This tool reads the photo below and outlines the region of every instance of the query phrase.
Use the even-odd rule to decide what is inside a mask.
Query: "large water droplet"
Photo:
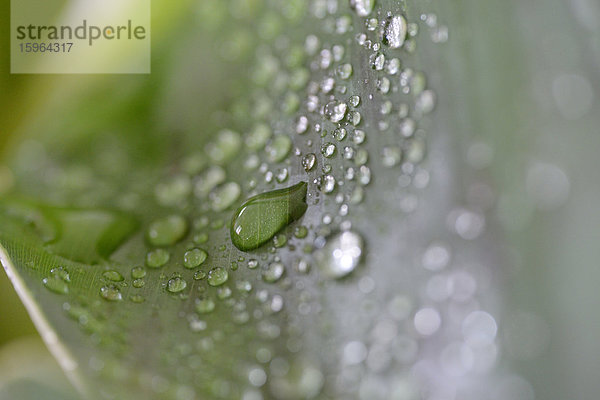
[[[303,215],[307,207],[306,201],[307,183],[302,182],[290,187],[260,194],[249,199],[235,212],[231,224],[230,233],[232,242],[239,250],[246,251],[256,249],[269,240],[280,230]]]
[[[334,278],[341,278],[351,273],[356,268],[360,261],[363,251],[363,239],[358,233],[351,231],[346,231],[334,235],[328,239],[324,247],[315,253],[315,258],[319,266],[325,275]]]

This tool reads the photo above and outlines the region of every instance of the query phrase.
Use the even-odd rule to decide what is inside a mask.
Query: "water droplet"
[[[195,300],[195,307],[196,311],[200,314],[206,314],[212,312],[215,308],[216,304],[215,303],[212,299],[208,298],[199,298]]]
[[[302,134],[306,132],[308,128],[308,118],[305,116],[300,116],[296,121],[296,125],[295,129],[297,134]]]
[[[213,211],[218,212],[223,211],[230,207],[239,197],[241,193],[241,188],[237,183],[233,182],[228,182],[216,188],[210,195],[211,207]]]
[[[324,144],[321,148],[321,153],[322,153],[324,157],[329,158],[333,157],[335,155],[336,151],[336,147],[333,143],[329,142]]]
[[[375,53],[370,56],[370,60],[371,66],[374,69],[379,71],[383,69],[385,64],[385,56],[381,53]]]
[[[147,238],[150,244],[154,246],[168,246],[174,244],[183,238],[187,232],[188,226],[186,219],[179,215],[173,215],[156,220],[150,224],[147,234]]]
[[[248,134],[245,142],[247,147],[251,150],[256,151],[264,148],[268,140],[272,134],[270,127],[264,123],[260,123],[255,126]]]
[[[118,301],[122,300],[122,295],[120,291],[116,286],[112,285],[109,285],[101,287],[100,292],[101,297],[109,301]]]
[[[300,225],[296,227],[294,231],[294,236],[301,239],[306,237],[308,233],[308,229],[304,226],[302,225]]]
[[[343,102],[335,101],[331,101],[325,105],[324,111],[325,117],[332,121],[336,123],[341,121],[345,117],[347,109],[347,104]]]
[[[287,242],[287,238],[285,234],[277,234],[273,239],[273,243],[274,247],[279,248],[284,247]]]
[[[385,31],[383,40],[384,44],[385,44],[392,48],[398,48],[402,46],[405,40],[407,32],[407,23],[405,18],[401,15],[397,15],[389,18],[386,22]]]
[[[174,206],[183,202],[184,202],[191,193],[192,187],[189,176],[181,175],[180,176],[176,176],[167,182],[158,184],[155,188],[155,195],[159,204],[166,206]]]
[[[283,183],[288,180],[289,173],[287,168],[282,168],[277,172],[276,177],[276,181],[279,183]]]
[[[424,90],[417,98],[415,104],[415,111],[419,114],[424,115],[432,112],[435,107],[436,99],[435,93],[431,90]]]
[[[42,282],[47,289],[58,294],[66,294],[69,292],[69,288],[66,282],[58,276],[54,275],[42,279]]]
[[[336,184],[335,178],[331,175],[327,175],[323,176],[322,181],[320,187],[323,192],[327,194],[332,193],[335,188]]]
[[[203,173],[195,184],[194,191],[195,196],[199,198],[204,198],[218,185],[222,183],[226,180],[226,173],[221,167],[217,166],[212,166]]]
[[[232,242],[239,250],[246,251],[256,249],[269,240],[280,230],[303,215],[307,207],[306,201],[307,183],[302,182],[290,187],[260,194],[249,199],[236,211],[232,219],[230,233]]]
[[[102,273],[103,277],[111,281],[116,282],[120,282],[124,280],[124,278],[118,271],[114,270],[110,270]]]
[[[387,167],[392,167],[396,165],[400,162],[402,157],[402,153],[400,148],[396,146],[387,146],[382,149],[382,164]]]
[[[360,97],[357,95],[352,95],[349,99],[349,103],[351,106],[355,108],[359,106],[360,104]]]
[[[345,80],[349,79],[351,77],[353,70],[352,65],[348,63],[340,65],[336,70],[336,73],[339,78]]]
[[[359,129],[355,129],[353,133],[353,142],[356,144],[360,144],[364,143],[365,139],[366,139],[366,135],[364,131]]]
[[[195,268],[199,266],[207,260],[208,254],[206,251],[198,248],[194,248],[184,253],[184,259],[183,263],[185,267],[190,269]]]
[[[218,164],[223,164],[232,159],[238,153],[242,146],[242,141],[239,133],[228,130],[222,130],[218,135],[215,142],[207,143],[206,152],[212,161]]]
[[[359,265],[363,251],[363,239],[359,234],[353,231],[345,231],[328,238],[324,247],[316,252],[315,257],[317,263],[325,275],[334,278],[341,278],[351,273]]]
[[[145,286],[145,281],[141,278],[137,278],[139,279],[134,279],[132,282],[132,286],[136,288],[140,288],[144,286]]]
[[[276,135],[266,148],[267,157],[270,162],[279,162],[283,160],[287,156],[290,151],[292,147],[292,143],[291,139],[287,136],[283,135]]]
[[[141,303],[145,301],[145,298],[143,296],[136,294],[137,295],[132,295],[130,298],[131,301],[135,303]]]
[[[405,118],[400,121],[399,126],[399,130],[402,136],[405,137],[411,137],[413,134],[416,128],[416,124],[414,120],[410,118]]]
[[[357,15],[361,17],[365,17],[369,15],[373,10],[375,4],[375,0],[350,0],[350,7],[355,11]]]
[[[131,274],[132,278],[137,279],[145,277],[147,273],[145,269],[144,268],[140,266],[137,266],[131,269]]]
[[[307,153],[302,159],[302,165],[305,171],[307,172],[311,170],[315,165],[316,161],[316,157],[314,153]]]
[[[201,270],[199,270],[194,273],[193,278],[195,280],[201,280],[205,278],[207,274],[203,271]]]
[[[278,281],[283,275],[285,271],[284,265],[278,262],[274,262],[269,264],[268,268],[262,272],[262,276],[264,281],[269,283],[273,283]]]
[[[423,308],[416,313],[414,317],[414,322],[415,328],[420,334],[425,336],[429,336],[437,332],[441,325],[441,317],[438,311],[432,308]]]
[[[168,251],[164,249],[155,249],[155,250],[148,252],[146,256],[146,266],[153,268],[158,268],[163,266],[170,260],[170,255]]]
[[[177,293],[182,291],[187,287],[187,283],[183,278],[179,277],[175,277],[170,279],[169,279],[167,283],[167,290],[172,293]]]
[[[258,266],[258,261],[255,259],[250,259],[248,262],[247,267],[250,269],[256,269]]]
[[[214,286],[219,286],[225,283],[228,279],[228,271],[221,267],[217,267],[212,269],[211,269],[208,274],[208,281],[209,285]]]

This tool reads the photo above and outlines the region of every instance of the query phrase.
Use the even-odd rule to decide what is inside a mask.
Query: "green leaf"
[[[313,398],[416,399],[423,397],[482,399],[481,390],[505,398],[530,398],[530,385],[512,372],[497,326],[502,320],[501,245],[496,225],[520,219],[516,212],[505,222],[501,206],[508,204],[526,216],[529,209],[494,197],[491,181],[496,180],[501,189],[511,188],[529,146],[516,129],[529,120],[521,115],[532,109],[513,98],[528,81],[514,9],[532,15],[521,3],[385,1],[316,1],[207,0],[197,4],[161,5],[161,34],[153,50],[152,76],[60,78],[41,110],[32,111],[5,160],[7,174],[0,165],[0,260],[47,345],[82,395],[91,399],[309,399]],[[284,193],[283,201],[239,218],[240,209]],[[231,222],[251,225],[253,235],[238,241],[230,228]],[[492,163],[486,143],[493,145],[508,161]]]

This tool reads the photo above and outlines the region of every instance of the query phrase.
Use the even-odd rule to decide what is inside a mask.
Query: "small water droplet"
[[[307,182],[300,182],[294,186],[260,194],[249,199],[235,212],[231,225],[230,233],[233,244],[242,251],[248,251],[259,247],[270,239],[285,226],[301,217],[307,209],[306,198]]]
[[[397,15],[389,18],[386,22],[385,31],[383,40],[384,44],[385,44],[392,48],[397,48],[401,47],[404,43],[406,37],[407,31],[407,23],[405,18],[401,15]]]
[[[212,191],[210,195],[211,207],[213,211],[218,212],[223,211],[230,207],[239,197],[241,193],[241,188],[237,183],[233,182],[228,182],[218,187]]]
[[[140,266],[137,266],[131,269],[131,276],[132,278],[137,279],[145,277],[147,273],[145,268],[144,268]]]
[[[334,278],[341,278],[351,273],[359,265],[363,251],[363,239],[359,234],[353,231],[345,231],[328,238],[324,247],[316,252],[315,257],[317,263],[325,275]]]
[[[215,303],[212,299],[208,298],[199,298],[195,300],[195,307],[196,311],[200,314],[207,314],[211,312],[215,309],[216,304]]]
[[[145,301],[145,298],[142,296],[138,294],[134,295],[133,294],[130,298],[131,301],[135,303],[141,303]]]
[[[116,282],[120,282],[124,280],[124,278],[118,271],[114,270],[110,270],[102,273],[103,277],[111,281]]]
[[[347,104],[343,102],[335,101],[331,101],[325,105],[324,111],[325,117],[332,121],[336,123],[341,121],[345,117],[347,110]]]
[[[287,238],[285,234],[277,234],[273,239],[273,244],[276,248],[280,248],[284,246],[287,242]]]
[[[156,249],[147,253],[146,258],[146,266],[153,268],[158,268],[163,266],[170,260],[170,255],[168,251],[164,249]]]
[[[308,233],[308,229],[304,226],[302,225],[300,225],[296,227],[294,231],[294,236],[301,239],[306,237]]]
[[[307,153],[302,159],[302,165],[305,171],[307,172],[311,170],[315,165],[316,161],[316,157],[314,153]]]
[[[321,152],[325,158],[330,158],[334,156],[336,152],[336,147],[334,143],[329,142],[324,144],[321,148]]]
[[[204,249],[194,248],[184,253],[184,259],[183,263],[186,268],[190,269],[195,268],[199,266],[207,260],[208,254]]]
[[[175,277],[168,280],[167,285],[167,290],[172,293],[177,293],[182,291],[187,287],[187,283],[183,278],[179,277]]]
[[[336,186],[336,182],[335,178],[331,175],[327,175],[323,176],[322,181],[320,187],[322,191],[322,192],[327,194],[332,193]]]
[[[268,283],[273,283],[278,281],[283,275],[285,271],[284,265],[278,262],[274,262],[269,265],[267,269],[263,270],[262,275],[264,281]]]
[[[353,70],[352,65],[348,63],[347,63],[340,65],[336,70],[336,75],[341,79],[346,80],[350,78],[352,74]]]
[[[365,17],[369,15],[373,10],[375,4],[375,0],[350,0],[350,7],[355,11],[357,15],[361,17]]]
[[[292,141],[288,136],[284,135],[276,135],[266,148],[267,157],[270,162],[279,162],[283,160],[287,156],[290,151],[292,147]]]
[[[258,266],[258,261],[255,259],[250,259],[247,264],[247,267],[250,269],[256,269]]]
[[[207,274],[203,271],[201,270],[199,270],[194,273],[193,278],[195,280],[201,280],[205,278]]]
[[[228,271],[221,267],[216,267],[212,269],[211,269],[208,274],[208,281],[209,285],[214,286],[219,286],[225,283],[228,279]]]
[[[112,285],[109,285],[101,287],[100,292],[101,297],[109,301],[118,301],[122,300],[122,295],[120,291],[116,286]]]
[[[134,279],[132,282],[132,286],[135,288],[140,288],[144,286],[145,286],[145,281],[141,278],[137,278],[139,279]]]
[[[58,276],[54,275],[42,279],[42,282],[46,288],[55,293],[60,294],[66,294],[69,292],[69,288],[66,282]]]
[[[188,226],[186,219],[179,215],[173,215],[156,220],[150,224],[147,234],[147,238],[150,244],[154,246],[168,246],[174,244],[183,238],[187,232]]]

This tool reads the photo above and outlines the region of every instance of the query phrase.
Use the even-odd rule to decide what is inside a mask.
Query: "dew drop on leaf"
[[[110,270],[103,272],[102,275],[105,279],[115,282],[120,282],[124,280],[124,278],[118,271],[114,270]]]
[[[174,244],[183,238],[187,232],[188,226],[186,219],[179,215],[173,215],[156,220],[150,224],[147,234],[147,238],[149,243],[154,246],[168,246]]]
[[[163,266],[170,260],[170,255],[168,251],[164,249],[156,249],[147,253],[146,258],[146,266],[153,268],[158,268]]]
[[[389,18],[386,23],[383,41],[385,44],[392,48],[397,48],[401,47],[404,43],[406,37],[407,31],[407,23],[405,18],[401,15],[397,15]]]
[[[315,259],[321,270],[327,276],[333,278],[341,278],[349,274],[356,269],[361,259],[364,244],[361,236],[357,233],[353,231],[345,231],[328,238],[324,247],[315,253]]]
[[[284,275],[285,269],[282,263],[278,262],[274,262],[269,265],[267,269],[263,270],[262,275],[264,281],[268,283],[272,283],[276,282]]]
[[[183,263],[186,268],[190,269],[195,268],[199,266],[204,263],[208,256],[208,253],[204,250],[197,248],[189,250],[184,253],[184,259]]]
[[[207,280],[210,286],[219,286],[225,283],[228,279],[228,271],[221,267],[215,267],[209,271]]]
[[[42,282],[46,288],[55,293],[60,294],[68,294],[69,290],[67,283],[59,277],[55,275],[49,277],[43,278]]]
[[[183,278],[179,277],[175,277],[168,280],[167,285],[167,290],[172,293],[177,293],[182,291],[187,287],[187,283]]]
[[[122,300],[122,295],[120,291],[116,286],[112,285],[109,285],[101,287],[100,292],[101,297],[109,301],[118,301]]]

